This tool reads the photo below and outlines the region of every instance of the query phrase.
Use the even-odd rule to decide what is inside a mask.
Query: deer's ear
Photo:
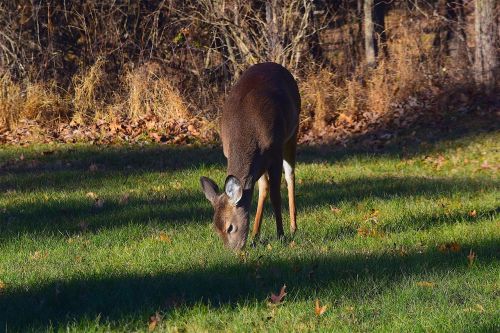
[[[226,177],[225,186],[225,192],[228,197],[231,204],[235,206],[236,206],[241,199],[243,194],[243,188],[240,181],[234,176],[230,175]]]
[[[206,177],[201,177],[200,180],[201,185],[206,198],[210,201],[212,205],[214,205],[219,189],[215,182],[212,180]]]

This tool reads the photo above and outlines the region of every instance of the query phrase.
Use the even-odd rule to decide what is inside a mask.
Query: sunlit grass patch
[[[441,143],[417,153],[403,155],[397,152],[374,154],[345,152],[326,154],[323,148],[304,148],[300,151],[297,172],[298,233],[284,242],[277,241],[270,206],[266,206],[261,239],[255,247],[248,246],[243,253],[235,254],[223,248],[211,227],[212,209],[199,188],[199,177],[207,174],[221,183],[225,175],[223,155],[218,149],[158,147],[37,146],[26,148],[0,148],[0,325],[9,331],[52,330],[87,331],[147,331],[152,327],[158,331],[385,331],[498,331],[498,304],[500,223],[498,217],[499,195],[497,133]],[[278,304],[270,304],[268,297],[279,292],[284,284],[287,294]],[[328,307],[319,317],[315,312],[316,300]]]

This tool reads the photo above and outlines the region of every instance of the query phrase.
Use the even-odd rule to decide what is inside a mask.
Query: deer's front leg
[[[265,173],[259,178],[258,183],[259,194],[258,197],[258,202],[252,234],[252,238],[255,239],[259,236],[260,232],[260,228],[263,216],[263,212],[265,200],[269,191],[269,182],[267,173]]]

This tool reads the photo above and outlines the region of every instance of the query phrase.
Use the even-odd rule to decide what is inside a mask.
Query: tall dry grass
[[[73,115],[73,121],[84,124],[91,121],[105,109],[105,98],[106,94],[109,94],[109,82],[106,81],[105,62],[104,58],[98,58],[95,62],[89,69],[78,74],[73,77],[73,81],[74,93],[72,97]]]
[[[188,105],[176,87],[173,86],[167,77],[162,73],[161,66],[155,63],[147,63],[135,69],[129,71],[125,77],[126,94],[125,99],[125,115],[132,119],[137,119],[146,115],[153,115],[161,121],[165,121],[173,119],[187,119],[189,116],[189,109]]]
[[[23,84],[15,81],[8,75],[3,75],[0,79],[0,126],[9,129],[15,128],[18,123],[21,119],[35,120],[42,125],[49,126],[62,119],[67,120],[70,108],[66,93],[58,89],[54,82],[49,82],[45,83],[39,82],[27,82]]]
[[[22,108],[23,100],[22,89],[20,85],[14,82],[9,74],[5,74],[0,77],[0,128],[3,127],[9,129],[13,127],[17,122],[20,116]]]

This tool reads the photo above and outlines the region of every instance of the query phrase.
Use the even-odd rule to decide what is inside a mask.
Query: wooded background
[[[0,140],[7,143],[38,132],[44,140],[76,141],[81,140],[112,141],[113,136],[128,140],[144,137],[164,142],[216,141],[217,119],[225,94],[245,68],[258,62],[275,61],[287,67],[298,80],[303,101],[301,141],[313,141],[329,138],[342,143],[355,133],[411,126],[419,117],[436,117],[445,111],[467,112],[480,104],[484,96],[495,96],[498,91],[499,9],[495,0],[466,1],[462,0],[344,0],[340,1],[280,0],[257,1],[231,0],[180,1],[176,0],[122,1],[13,0],[0,3]]]

